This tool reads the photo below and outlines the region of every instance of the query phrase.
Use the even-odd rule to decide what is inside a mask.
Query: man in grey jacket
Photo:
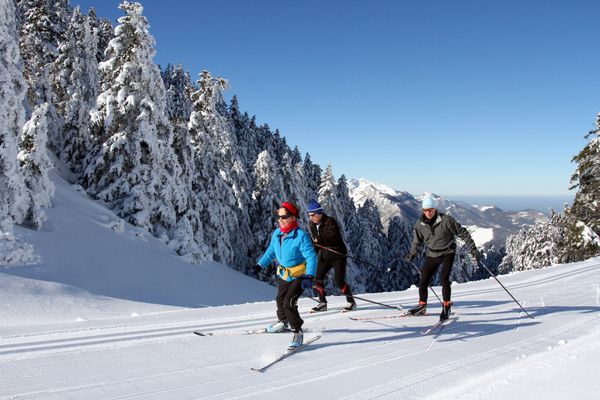
[[[419,306],[410,310],[409,313],[415,315],[422,315],[426,313],[428,287],[433,276],[441,265],[440,279],[442,287],[443,307],[440,317],[441,321],[449,318],[451,306],[451,297],[450,274],[456,253],[456,244],[455,237],[457,236],[465,242],[471,254],[478,263],[482,257],[468,231],[463,227],[451,216],[438,212],[435,202],[432,197],[427,196],[423,199],[422,204],[423,213],[415,225],[413,239],[410,252],[406,260],[412,263],[424,243],[428,247],[425,261],[421,269],[421,277],[419,285]]]

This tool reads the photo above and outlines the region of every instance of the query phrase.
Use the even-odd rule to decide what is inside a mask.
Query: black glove
[[[269,277],[272,276],[275,271],[275,266],[272,264],[268,264],[270,265],[263,269],[263,274],[265,277]]]
[[[257,264],[254,264],[250,269],[253,275],[257,276],[262,272],[263,268],[261,265]]]
[[[407,262],[412,263],[415,258],[416,258],[416,254],[411,253],[409,254],[405,257],[405,259]]]
[[[480,262],[482,259],[482,255],[479,250],[475,247],[473,247],[471,251],[471,252],[472,257],[477,261],[475,262]]]
[[[302,279],[301,283],[301,287],[303,290],[312,288],[313,286],[313,280],[314,282],[313,276],[309,275],[306,275],[301,278]]]

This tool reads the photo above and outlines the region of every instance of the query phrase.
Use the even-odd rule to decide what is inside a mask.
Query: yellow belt
[[[282,279],[286,280],[290,277],[295,278],[304,275],[306,271],[306,263],[303,263],[293,267],[287,267],[287,268],[280,265],[278,267],[277,273]]]

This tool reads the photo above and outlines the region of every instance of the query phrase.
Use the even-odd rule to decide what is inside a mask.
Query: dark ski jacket
[[[323,214],[322,218],[318,226],[311,221],[309,224],[309,231],[314,244],[316,244],[315,249],[318,254],[318,259],[322,261],[332,261],[340,258],[344,258],[347,254],[347,249],[343,240],[337,221],[333,218]],[[342,255],[324,249],[318,246],[327,247]]]
[[[415,225],[413,239],[411,247],[410,254],[417,255],[423,244],[427,245],[427,256],[432,257],[437,257],[449,254],[456,251],[456,244],[455,237],[457,236],[465,242],[468,252],[475,248],[474,242],[466,228],[462,227],[453,217],[443,214],[437,211],[435,220],[431,223],[425,217],[423,213]]]

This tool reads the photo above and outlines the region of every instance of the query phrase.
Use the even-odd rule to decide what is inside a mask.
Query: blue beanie
[[[435,202],[433,198],[429,196],[426,196],[422,201],[422,209],[425,209],[436,208],[436,206]]]
[[[322,214],[323,212],[321,205],[315,200],[313,199],[312,198],[309,202],[307,209],[307,212],[310,213]]]

